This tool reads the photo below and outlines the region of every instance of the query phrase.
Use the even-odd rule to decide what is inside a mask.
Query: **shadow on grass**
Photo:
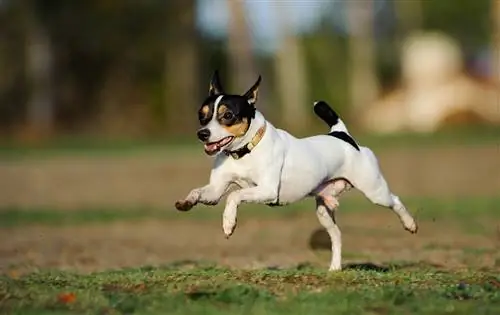
[[[258,288],[247,284],[236,284],[225,288],[215,289],[202,289],[196,288],[184,293],[186,297],[191,300],[206,300],[206,299],[226,304],[242,304],[254,302],[258,300],[269,300],[274,299],[274,295],[270,292],[262,288]]]
[[[445,266],[437,264],[433,264],[426,262],[390,262],[386,264],[376,264],[372,262],[357,262],[355,263],[348,263],[343,266],[343,270],[354,270],[365,271],[384,272],[395,271],[405,269],[413,269],[417,268],[432,269],[443,269]],[[309,240],[309,248],[314,251],[330,251],[331,247],[331,243],[330,238],[326,230],[319,228],[312,233]]]
[[[394,270],[392,266],[388,266],[380,265],[370,262],[361,262],[359,263],[349,263],[344,265],[343,268],[345,270],[359,270],[366,271],[385,272],[390,272],[388,271]]]

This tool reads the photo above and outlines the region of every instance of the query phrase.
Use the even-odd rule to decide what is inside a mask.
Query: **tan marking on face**
[[[205,119],[209,119],[211,117],[207,117],[209,116],[210,109],[209,105],[204,105],[201,109],[200,111],[203,118]]]
[[[228,109],[226,105],[222,104],[220,104],[218,108],[218,115],[221,116],[227,111],[228,111]]]
[[[225,113],[229,110],[226,105],[223,104],[219,105],[217,112],[218,114],[218,119],[221,124],[223,128],[235,137],[240,137],[244,135],[247,131],[249,127],[248,119],[244,117],[241,121],[237,121],[233,124],[229,125],[224,124],[225,121],[223,117]]]
[[[208,114],[210,109],[208,105],[204,105],[201,110],[201,112],[205,115],[207,115]]]
[[[245,135],[248,130],[249,126],[248,120],[247,118],[243,118],[242,120],[232,125],[228,126],[223,126],[224,129],[236,137],[240,137],[244,135]]]

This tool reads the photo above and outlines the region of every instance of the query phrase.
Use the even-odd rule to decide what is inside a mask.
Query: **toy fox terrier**
[[[314,102],[314,113],[329,126],[330,130],[328,134],[297,138],[286,131],[275,127],[255,108],[261,78],[243,95],[226,94],[221,84],[217,70],[211,78],[208,96],[199,109],[199,121],[201,126],[196,135],[203,144],[206,154],[215,156],[215,162],[211,171],[209,183],[205,186],[193,189],[186,198],[175,203],[175,207],[181,211],[187,211],[197,204],[216,205],[228,189],[229,185],[233,183],[241,188],[228,194],[223,216],[223,231],[228,239],[236,228],[238,206],[242,203],[259,203],[274,206],[281,206],[295,202],[309,196],[316,197],[316,215],[331,239],[332,253],[329,271],[341,270],[341,233],[335,218],[335,209],[339,206],[338,197],[353,187],[360,190],[372,203],[392,209],[399,218],[404,228],[413,234],[417,232],[417,224],[398,197],[391,192],[380,170],[376,156],[370,149],[359,145],[349,133],[344,123],[325,101]]]

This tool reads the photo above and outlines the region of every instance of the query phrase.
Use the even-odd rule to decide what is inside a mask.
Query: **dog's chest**
[[[280,206],[295,202],[307,196],[317,185],[320,180],[322,174],[317,172],[319,171],[314,169],[315,163],[301,161],[290,159],[286,159],[279,180],[276,184],[278,187],[278,199],[271,203],[267,203],[268,206]],[[263,181],[269,179],[264,175],[269,172],[269,163],[262,163],[256,164],[243,161],[247,163],[236,163],[239,161],[233,161],[228,165],[224,165],[231,174],[232,182],[244,189],[264,184]]]
[[[224,166],[226,170],[230,175],[232,182],[236,184],[242,188],[246,188],[255,186],[259,179],[257,170],[253,167],[251,163],[242,163],[243,161],[232,160]]]

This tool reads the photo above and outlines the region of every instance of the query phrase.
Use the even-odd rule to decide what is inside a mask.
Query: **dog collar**
[[[245,145],[239,149],[232,151],[224,151],[225,154],[232,157],[232,158],[237,160],[241,158],[252,151],[254,148],[261,140],[262,139],[266,129],[266,124],[265,124],[261,127],[260,127],[250,142]]]

